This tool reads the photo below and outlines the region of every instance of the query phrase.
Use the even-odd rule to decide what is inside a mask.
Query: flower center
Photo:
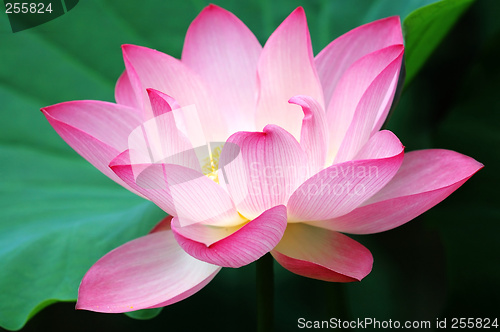
[[[219,166],[219,160],[222,149],[222,146],[218,146],[213,149],[209,149],[209,157],[205,158],[203,161],[202,171],[204,175],[205,175],[215,182],[219,183],[218,173],[217,173]]]

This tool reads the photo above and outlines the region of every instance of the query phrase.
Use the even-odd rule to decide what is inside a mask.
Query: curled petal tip
[[[298,14],[306,16],[305,15],[305,11],[303,7],[301,6],[299,6],[292,12]]]
[[[302,95],[298,95],[291,97],[288,101],[288,103],[292,104],[296,104],[301,106],[306,105],[305,101],[303,100],[304,96]]]
[[[386,19],[391,20],[395,20],[393,21],[397,22],[398,25],[401,25],[401,20],[400,16],[391,16]]]
[[[214,10],[222,10],[224,9],[220,7],[215,4],[211,3],[203,9],[205,10],[203,11]]]
[[[148,95],[150,98],[153,94],[153,96],[157,96],[161,94],[161,92],[153,88],[146,88],[146,90],[148,94]]]
[[[122,44],[121,47],[122,51],[124,52],[129,48],[135,45],[129,44]]]

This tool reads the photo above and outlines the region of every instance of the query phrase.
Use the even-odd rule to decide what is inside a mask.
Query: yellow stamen
[[[219,183],[218,175],[217,173],[219,165],[219,160],[222,149],[222,146],[218,146],[213,149],[214,150],[209,149],[209,157],[205,158],[204,163],[202,167],[202,172],[212,180],[217,183]]]

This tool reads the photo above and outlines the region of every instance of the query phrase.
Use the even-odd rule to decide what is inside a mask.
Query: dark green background
[[[25,307],[26,315],[36,306],[35,297],[49,301],[75,299],[79,279],[94,261],[111,249],[146,232],[163,215],[157,209],[119,188],[82,160],[55,134],[39,111],[40,107],[64,101],[79,99],[113,100],[114,83],[123,69],[120,45],[126,43],[143,45],[180,57],[184,35],[190,22],[208,2],[202,1],[82,1],[70,12],[44,25],[14,34],[10,30],[6,14],[0,14],[0,176],[0,263],[7,268],[0,269],[0,317],[22,316],[18,308]],[[424,148],[447,148],[469,155],[485,164],[484,168],[447,200],[415,220],[395,230],[380,234],[355,237],[372,251],[375,259],[373,272],[359,284],[329,284],[293,275],[276,264],[276,327],[279,332],[297,329],[297,319],[324,320],[334,317],[351,319],[368,317],[397,320],[431,320],[456,317],[499,317],[500,279],[499,259],[500,209],[498,202],[500,129],[500,69],[498,57],[500,53],[500,1],[478,0],[468,10],[434,52],[422,69],[406,87],[398,107],[389,121],[388,128],[395,132],[409,151]],[[236,270],[225,269],[204,289],[192,297],[164,309],[157,318],[147,321],[133,320],[124,315],[108,315],[74,310],[74,303],[58,303],[44,308],[21,331],[254,331],[256,325],[254,265]],[[280,22],[298,5],[303,5],[307,13],[315,54],[336,36],[360,24],[394,14],[406,15],[427,1],[333,1],[228,1],[214,1],[239,16],[263,43]],[[22,318],[10,319],[9,328],[21,328]]]

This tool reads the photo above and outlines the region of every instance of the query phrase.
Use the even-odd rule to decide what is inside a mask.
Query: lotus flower
[[[402,62],[404,49],[399,17],[390,17],[357,28],[336,39],[314,58],[304,10],[299,7],[275,30],[263,48],[247,27],[231,13],[211,4],[192,23],[187,33],[181,61],[151,49],[130,45],[123,46],[125,69],[115,87],[116,104],[98,101],[73,101],[42,108],[43,112],[52,126],[69,145],[107,176],[129,190],[153,202],[169,214],[150,234],[127,243],[104,256],[86,274],[80,286],[77,308],[103,312],[123,312],[172,304],[193,294],[209,283],[222,267],[238,267],[251,263],[270,251],[279,264],[296,274],[325,281],[344,282],[361,280],[371,271],[373,259],[369,250],[343,233],[367,234],[385,231],[404,224],[443,200],[483,166],[471,158],[449,150],[423,150],[404,153],[403,145],[392,132],[381,129],[393,101]]]

